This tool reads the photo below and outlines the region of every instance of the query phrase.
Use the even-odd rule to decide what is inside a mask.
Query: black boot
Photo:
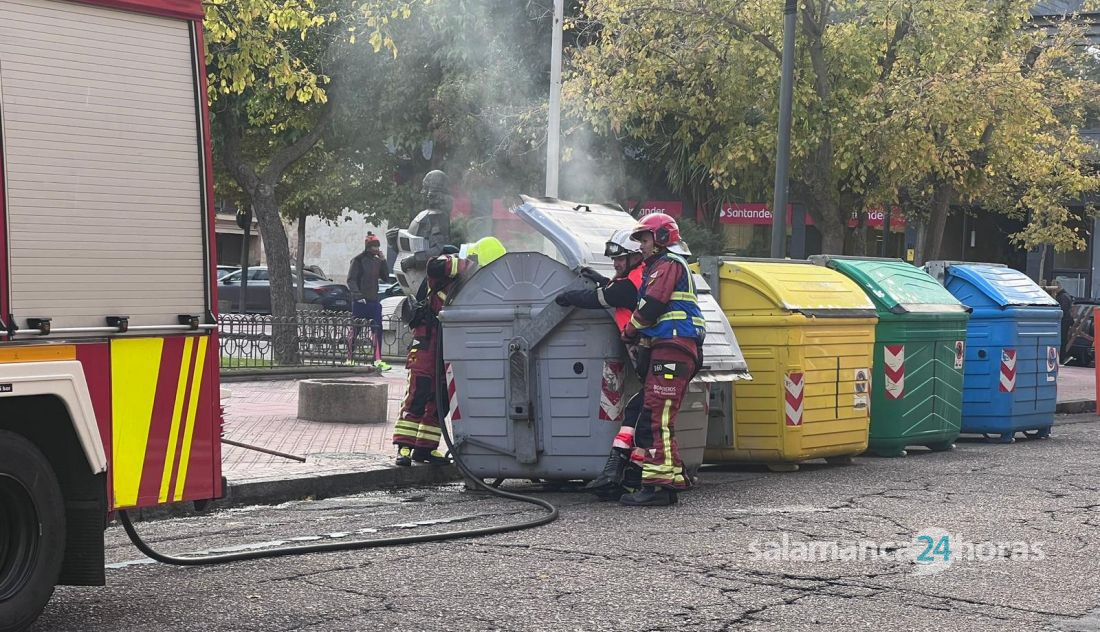
[[[394,463],[398,466],[406,467],[411,466],[412,462],[411,458],[413,451],[410,447],[399,445],[398,448],[398,455]]]
[[[602,497],[610,490],[620,487],[628,460],[617,449],[612,451],[603,469],[597,478],[589,482],[582,490],[594,493]]]
[[[426,463],[434,465],[442,465],[449,464],[450,460],[438,451],[427,448],[416,448],[412,450],[411,457],[413,461],[420,463]]]
[[[676,504],[678,501],[676,490],[668,488],[646,485],[639,491],[623,495],[619,500],[620,503],[629,506],[667,506]]]

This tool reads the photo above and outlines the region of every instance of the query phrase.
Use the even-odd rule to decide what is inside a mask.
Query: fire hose
[[[183,566],[195,566],[219,564],[296,555],[355,550],[479,537],[528,529],[550,523],[558,518],[559,510],[552,504],[542,499],[504,490],[488,485],[467,467],[456,449],[444,420],[440,420],[440,430],[455,464],[467,482],[476,488],[505,499],[532,504],[541,507],[546,513],[533,519],[504,525],[386,538],[317,543],[213,555],[170,555],[156,551],[145,542],[136,531],[127,511],[121,509],[118,513],[120,522],[133,544],[146,556],[160,563]],[[440,330],[436,352],[436,383],[435,396],[438,410],[446,410],[448,404],[444,389],[438,386],[444,384],[442,332]]]

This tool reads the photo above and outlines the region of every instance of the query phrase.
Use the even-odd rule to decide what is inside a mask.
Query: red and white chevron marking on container
[[[905,388],[904,384],[905,372],[905,345],[884,345],[885,383],[885,394],[887,399],[896,400],[900,399],[904,396]]]
[[[786,375],[784,379],[785,393],[785,421],[787,426],[801,426],[803,422],[804,402],[804,374],[800,372],[793,372]]]
[[[625,401],[624,395],[625,383],[625,363],[620,361],[606,361],[603,366],[603,370],[599,419],[603,421],[621,422],[624,415]]]
[[[1001,356],[1000,369],[999,388],[1000,392],[1011,393],[1015,391],[1017,372],[1017,351],[1013,349],[1004,349]]]
[[[456,392],[456,386],[452,364],[446,362],[445,369],[447,384],[450,415],[450,420],[453,422],[461,419]]]

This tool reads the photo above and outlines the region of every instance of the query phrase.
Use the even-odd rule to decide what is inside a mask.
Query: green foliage
[[[688,244],[693,258],[704,256],[715,256],[720,255],[725,251],[726,241],[724,230],[714,230],[690,218],[681,218],[676,221],[683,240]]]
[[[807,204],[829,252],[840,252],[850,212],[864,208],[900,204],[912,221],[933,217],[935,201],[977,203],[999,211],[1030,217],[1050,230],[1026,231],[1017,237],[1024,247],[1050,238],[1069,248],[1081,243],[1067,233],[1056,234],[1067,201],[1100,188],[1096,176],[1087,172],[1086,148],[1076,136],[1088,103],[1097,103],[1096,81],[1084,71],[1089,59],[1078,43],[1083,33],[1068,23],[1049,33],[1028,28],[1030,0],[906,0],[881,4],[851,0],[801,0],[792,139],[792,193]],[[713,213],[717,205],[699,203],[727,193],[743,199],[770,199],[774,164],[782,3],[765,0],[590,0],[573,26],[588,44],[573,54],[565,94],[569,105],[601,134],[621,139],[650,161],[663,166],[670,185]]]

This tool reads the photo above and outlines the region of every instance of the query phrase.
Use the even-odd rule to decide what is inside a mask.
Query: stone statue
[[[426,244],[424,248],[401,258],[399,262],[400,270],[408,280],[402,283],[406,290],[414,293],[420,282],[424,279],[427,262],[442,253],[450,238],[450,216],[452,201],[449,191],[449,179],[443,171],[433,170],[424,176],[420,193],[427,207],[413,219],[406,232],[410,235],[423,238]]]

